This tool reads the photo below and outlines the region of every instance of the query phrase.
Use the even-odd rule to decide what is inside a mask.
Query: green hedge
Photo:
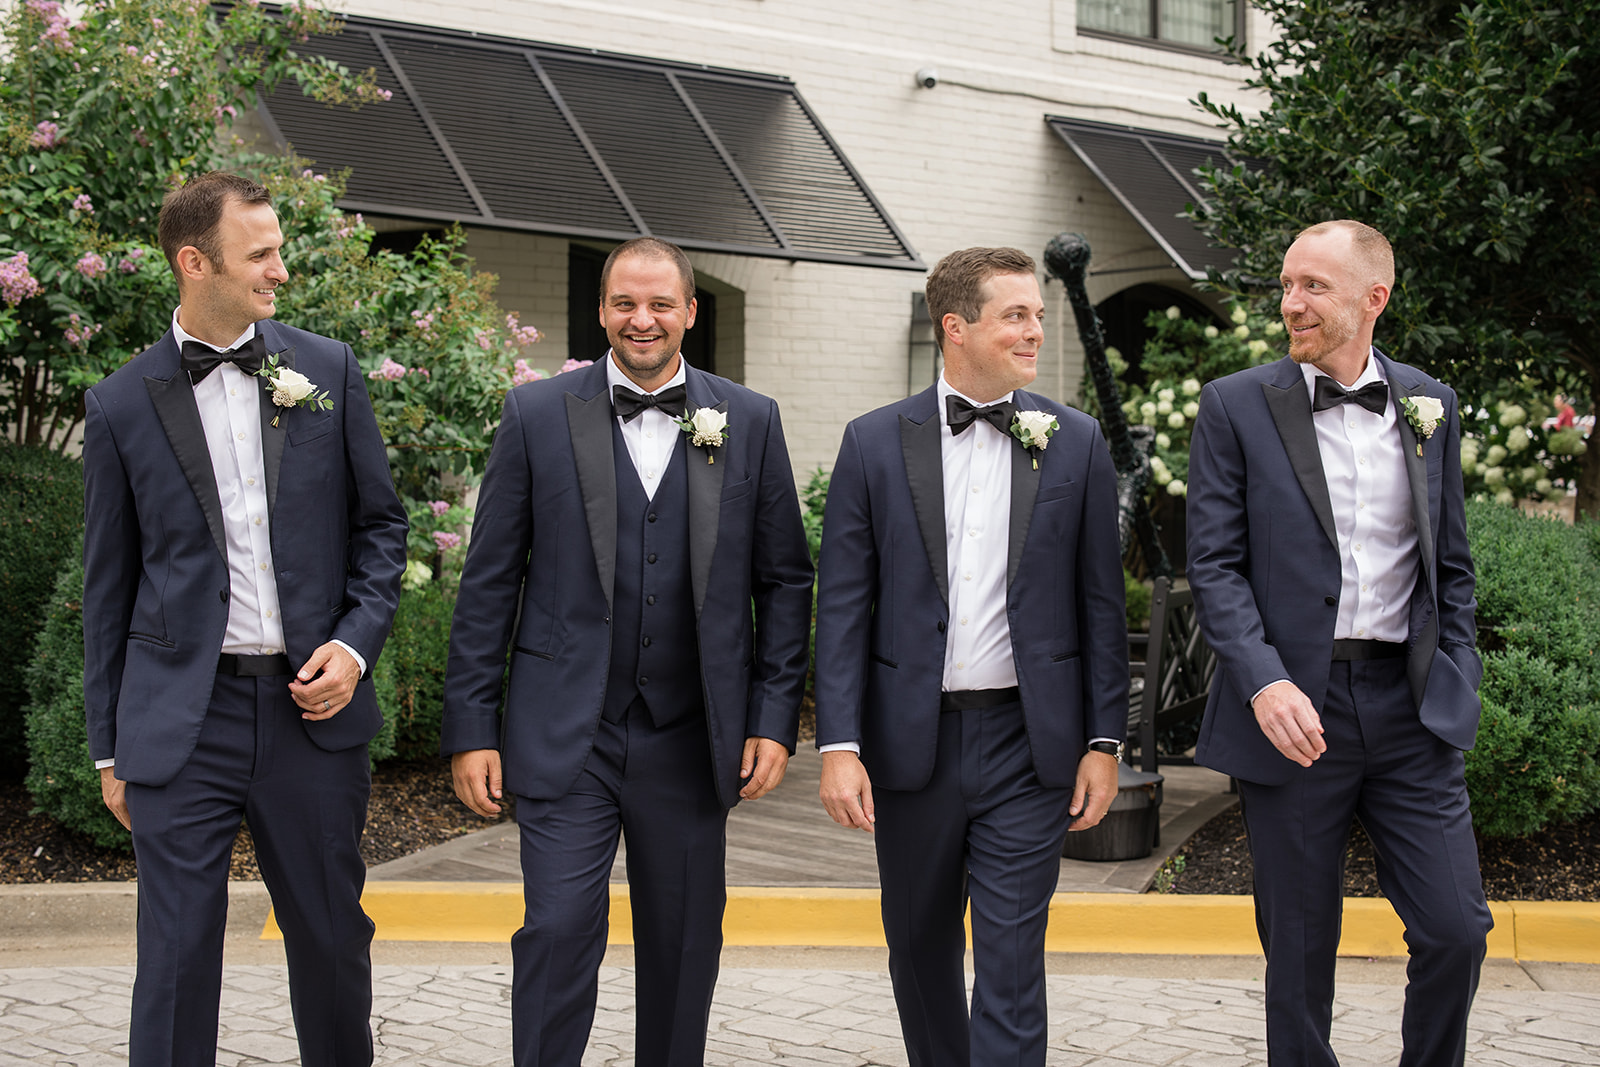
[[[1467,518],[1477,576],[1478,637],[1486,668],[1482,686],[1483,714],[1476,747],[1466,755],[1466,772],[1475,826],[1487,836],[1516,836],[1534,832],[1551,822],[1569,821],[1600,808],[1600,660],[1600,523],[1585,521],[1574,528],[1556,520],[1530,517],[1508,506],[1469,500]]]
[[[15,779],[25,772],[24,710],[28,701],[25,675],[43,609],[64,560],[73,549],[83,525],[82,466],[78,461],[41,448],[0,443],[0,606],[0,717],[0,777]]]
[[[431,581],[401,593],[392,632],[372,673],[379,703],[385,717],[385,727],[369,748],[373,761],[435,757],[439,754],[442,708],[451,619],[456,599],[454,590],[446,588],[443,583]]]
[[[99,777],[89,753],[84,715],[82,598],[84,577],[80,550],[71,554],[46,602],[34,656],[25,673],[30,702],[25,723],[29,768],[26,784],[39,809],[69,828],[86,834],[103,847],[131,849],[131,837],[103,805]]]

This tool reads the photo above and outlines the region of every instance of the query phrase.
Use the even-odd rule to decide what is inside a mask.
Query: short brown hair
[[[261,184],[241,175],[228,172],[213,171],[191,179],[165,196],[159,213],[158,240],[175,276],[179,274],[175,256],[183,247],[193,246],[214,265],[221,265],[219,230],[221,218],[228,202],[235,200],[246,205],[271,202],[270,192]]]
[[[1350,234],[1359,265],[1367,270],[1370,281],[1382,284],[1392,290],[1395,278],[1394,256],[1391,244],[1383,234],[1372,226],[1355,220],[1342,219],[1324,221],[1308,227],[1297,234],[1296,239],[1334,231],[1343,231]]]
[[[685,304],[695,298],[696,286],[693,268],[683,250],[674,244],[652,237],[641,237],[627,241],[613,249],[606,259],[601,272],[599,299],[601,305],[605,305],[610,274],[616,261],[627,256],[636,256],[650,260],[668,260],[677,268],[683,287]]]
[[[956,313],[964,322],[976,322],[982,313],[985,283],[992,276],[1006,274],[1025,274],[1031,276],[1036,273],[1036,262],[1022,250],[1006,247],[976,247],[956,251],[944,256],[928,277],[925,288],[927,306],[941,350],[945,341],[942,320],[947,313]]]

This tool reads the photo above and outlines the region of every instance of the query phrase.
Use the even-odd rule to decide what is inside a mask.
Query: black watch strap
[[[1113,756],[1119,763],[1123,760],[1124,743],[1102,740],[1090,742],[1087,746],[1089,750]]]

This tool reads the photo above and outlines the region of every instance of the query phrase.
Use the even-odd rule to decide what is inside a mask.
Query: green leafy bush
[[[41,612],[65,557],[71,550],[83,523],[82,467],[78,462],[42,448],[0,443],[0,603],[5,607],[0,613],[0,776],[16,779],[25,770],[24,713],[27,697],[24,673],[32,652]]]
[[[1476,746],[1465,758],[1475,828],[1488,836],[1514,836],[1534,832],[1551,822],[1567,821],[1600,809],[1600,656],[1600,523],[1586,522],[1574,527],[1486,501],[1468,501],[1467,519],[1477,573],[1478,639],[1484,656],[1483,713]]]
[[[390,758],[413,759],[438,756],[444,688],[451,619],[457,596],[441,582],[429,582],[405,590],[400,599],[392,631],[372,675],[385,721],[384,729],[368,748],[374,762]]]
[[[42,609],[42,625],[34,654],[24,674],[30,701],[26,716],[26,739],[30,766],[25,783],[39,809],[70,829],[86,834],[102,847],[131,849],[131,837],[103,805],[99,775],[89,754],[84,716],[82,599],[83,585],[81,538],[68,539],[67,559]]]

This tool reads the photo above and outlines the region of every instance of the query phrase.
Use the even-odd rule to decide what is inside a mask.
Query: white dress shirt
[[[984,419],[975,419],[960,436],[952,434],[946,417],[947,397],[958,396],[977,407],[985,407],[953,389],[941,375],[937,385],[938,416],[942,423],[941,441],[950,622],[947,628],[942,690],[949,691],[1010,688],[1018,684],[1012,651],[1006,607],[1011,481],[1011,467],[1016,451],[1013,439]],[[989,403],[1009,402],[1014,394],[1009,393]]]
[[[656,408],[647,408],[631,421],[623,421],[616,415],[630,457],[643,485],[647,499],[653,499],[682,430],[673,417]],[[619,368],[612,353],[608,351],[605,361],[609,394],[618,384],[640,394],[646,393]],[[669,381],[648,393],[653,395],[673,386],[686,383],[686,362],[680,358],[677,371]]]
[[[1351,402],[1312,414],[1332,508],[1341,564],[1341,585],[1334,637],[1402,643],[1408,638],[1410,600],[1418,574],[1417,531],[1411,505],[1410,486],[1393,394],[1380,415]],[[1369,356],[1366,368],[1351,389],[1384,379],[1378,359]],[[1302,367],[1308,391],[1314,398],[1315,380],[1322,373],[1308,363]]]
[[[223,362],[193,388],[211,460],[221,507],[229,573],[228,619],[220,651],[227,654],[270,655],[286,651],[273,566],[259,394],[265,386],[263,380],[243,372],[233,362]],[[252,340],[257,329],[253,323],[226,348],[194,338],[181,327],[176,309],[172,321],[173,336],[180,349],[186,341],[195,341],[220,352],[236,348]],[[368,667],[363,657],[347,643],[335,640],[354,657],[363,678]],[[110,759],[96,761],[96,769],[115,765]]]

